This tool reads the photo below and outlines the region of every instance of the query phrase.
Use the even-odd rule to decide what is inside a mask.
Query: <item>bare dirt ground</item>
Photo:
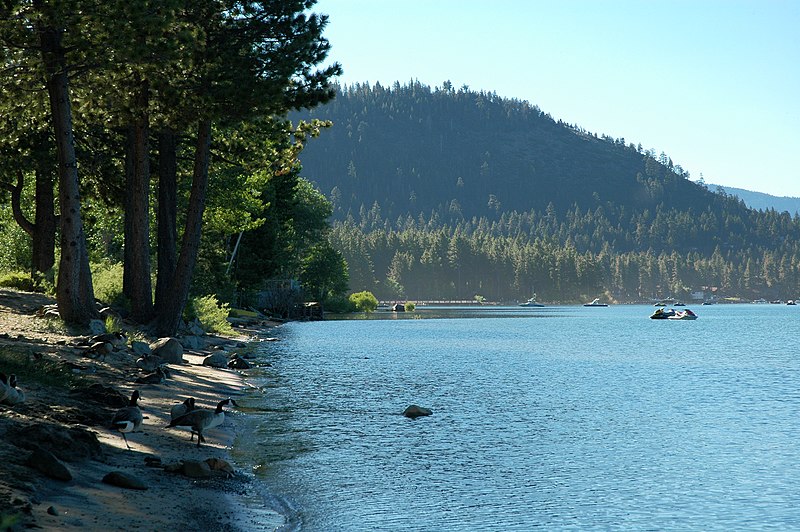
[[[69,386],[32,379],[18,383],[27,396],[25,402],[14,406],[0,405],[0,530],[21,530],[34,527],[50,530],[275,530],[283,524],[282,517],[270,511],[260,511],[255,521],[237,501],[237,494],[248,490],[248,476],[239,471],[214,471],[210,478],[192,478],[162,466],[216,458],[230,462],[229,450],[236,436],[236,413],[227,416],[224,424],[206,433],[207,443],[199,448],[189,440],[189,431],[167,428],[170,407],[188,397],[195,397],[198,405],[213,408],[220,399],[241,395],[246,386],[239,371],[202,366],[203,357],[215,350],[239,347],[247,337],[234,338],[204,337],[205,349],[184,353],[185,364],[169,364],[170,377],[160,384],[136,384],[135,379],[142,374],[135,365],[136,356],[124,349],[105,359],[86,358],[85,348],[73,346],[84,331],[67,330],[58,320],[37,317],[37,311],[55,300],[43,295],[0,289],[0,372],[8,373],[9,361],[31,367],[63,368]],[[112,416],[134,389],[140,390],[144,421],[141,431],[128,434],[129,451],[120,435],[109,428]],[[44,448],[59,457],[73,477],[67,481],[47,477],[30,464],[29,458],[35,448]],[[145,490],[126,489],[101,482],[104,476],[115,470],[134,476],[144,484]]]

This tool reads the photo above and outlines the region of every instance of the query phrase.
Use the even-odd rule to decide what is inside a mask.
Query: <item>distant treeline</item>
[[[470,299],[478,294],[495,301],[523,300],[536,292],[542,301],[579,301],[603,294],[617,301],[641,301],[670,295],[687,298],[690,292],[705,288],[706,295],[779,298],[800,296],[800,220],[785,213],[750,211],[748,218],[723,218],[708,210],[700,214],[663,209],[626,219],[621,212],[581,211],[576,209],[561,217],[552,212],[507,213],[494,221],[482,218],[450,225],[435,219],[409,218],[393,223],[381,218],[376,207],[357,219],[351,217],[334,225],[332,245],[342,252],[349,266],[351,289],[372,289],[379,299]]]

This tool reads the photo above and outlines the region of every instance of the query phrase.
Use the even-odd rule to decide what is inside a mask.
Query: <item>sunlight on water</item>
[[[238,444],[238,452],[252,463],[265,463],[260,477],[270,494],[285,502],[297,527],[306,530],[392,530],[687,529],[800,528],[800,462],[798,330],[800,310],[786,306],[720,305],[698,309],[699,319],[693,322],[649,320],[650,307],[558,308],[482,312],[481,319],[354,320],[288,324],[277,331],[283,341],[263,344],[263,361],[271,363],[250,375],[263,391],[249,396],[247,404],[263,410],[248,416],[253,431]],[[432,408],[433,416],[412,421],[399,415],[411,402]]]

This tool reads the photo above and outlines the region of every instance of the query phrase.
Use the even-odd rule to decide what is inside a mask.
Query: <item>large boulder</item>
[[[102,320],[96,319],[92,319],[89,323],[89,329],[90,335],[97,335],[102,334],[107,332],[105,322]]]
[[[195,320],[187,324],[186,330],[190,335],[201,336],[205,335],[205,331],[198,320]]]
[[[150,347],[146,342],[138,341],[131,341],[131,349],[134,355],[139,356],[151,355],[152,351]]]
[[[187,336],[182,336],[180,339],[181,344],[187,349],[194,350],[201,350],[204,346],[204,342],[200,336],[192,335]]]
[[[223,352],[218,352],[213,354],[206,357],[203,361],[203,365],[216,368],[227,368],[228,360],[228,356]]]
[[[26,461],[26,465],[42,473],[47,477],[63,481],[69,481],[73,478],[68,468],[50,452],[41,448],[36,448]]]
[[[150,345],[150,347],[152,354],[160,357],[164,363],[170,363],[181,364],[184,362],[183,355],[184,348],[176,338],[169,337],[167,338],[162,338]]]

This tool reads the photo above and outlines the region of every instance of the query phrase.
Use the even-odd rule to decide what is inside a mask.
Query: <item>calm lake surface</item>
[[[329,531],[374,530],[705,530],[800,529],[800,305],[715,305],[690,307],[700,316],[696,321],[649,320],[654,308],[643,306],[449,309],[415,313],[442,316],[436,319],[380,319],[290,323],[273,332],[282,340],[260,344],[260,360],[272,365],[248,373],[256,389],[243,400],[250,412],[238,416],[245,428],[235,448],[237,461],[255,464],[264,499],[287,516],[289,530]],[[399,414],[412,402],[433,409],[433,416],[411,420]]]

